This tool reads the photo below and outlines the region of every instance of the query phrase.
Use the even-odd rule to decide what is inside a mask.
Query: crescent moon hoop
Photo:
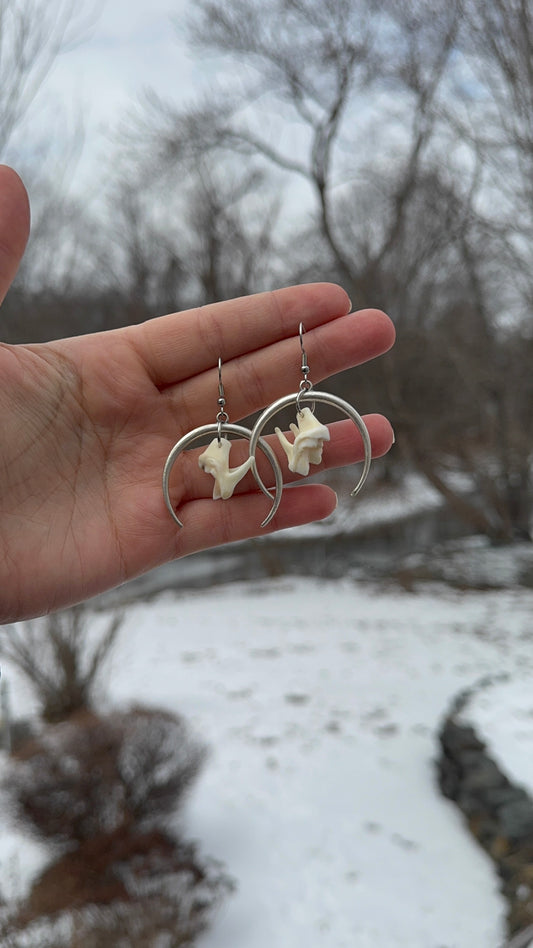
[[[195,442],[209,435],[223,436],[227,433],[243,437],[250,441],[252,436],[251,430],[239,425],[223,422],[206,425],[196,428],[181,438],[174,446],[170,452],[165,463],[162,482],[164,499],[168,510],[175,522],[182,528],[183,524],[173,507],[169,492],[169,483],[171,471],[179,455]],[[256,438],[254,452],[259,446],[271,464],[275,479],[275,498],[260,477],[256,467],[255,458],[251,470],[260,489],[273,503],[272,507],[267,516],[261,524],[262,528],[269,524],[277,512],[281,499],[283,488],[283,477],[278,460],[272,449],[264,439]]]
[[[349,495],[353,497],[359,493],[367,479],[371,464],[371,442],[367,427],[358,412],[347,402],[332,393],[319,392],[313,389],[306,392],[302,392],[282,397],[266,408],[257,420],[252,431],[252,436],[250,440],[250,455],[255,457],[255,451],[261,439],[261,434],[265,426],[279,411],[292,405],[299,407],[302,403],[312,403],[316,402],[328,404],[337,408],[353,421],[362,437],[365,453],[363,470],[357,483]]]

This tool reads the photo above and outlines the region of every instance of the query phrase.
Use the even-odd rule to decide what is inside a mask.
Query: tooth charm
[[[213,499],[229,499],[232,495],[236,486],[250,469],[253,463],[253,459],[249,457],[246,462],[234,469],[229,468],[229,456],[231,448],[231,443],[227,438],[221,437],[219,442],[218,438],[214,438],[204,452],[199,456],[198,463],[200,468],[213,476],[215,480],[213,491]]]
[[[279,427],[275,427],[275,432],[288,458],[288,466],[290,471],[304,476],[308,476],[310,464],[319,464],[322,459],[323,443],[330,440],[330,434],[328,428],[316,419],[310,408],[304,407],[297,413],[297,425],[291,423],[290,427],[295,437],[294,443],[290,442]]]

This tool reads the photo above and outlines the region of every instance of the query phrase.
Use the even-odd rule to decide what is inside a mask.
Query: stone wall
[[[489,754],[486,745],[476,733],[473,727],[462,719],[457,704],[464,705],[464,700],[457,703],[445,720],[439,734],[440,754],[437,762],[439,785],[444,796],[455,802],[463,814],[470,832],[493,860],[501,880],[501,887],[508,904],[507,921],[509,937],[514,936],[509,945],[530,946],[525,930],[533,925],[533,799],[524,788],[512,783]],[[517,941],[523,934],[527,941]]]

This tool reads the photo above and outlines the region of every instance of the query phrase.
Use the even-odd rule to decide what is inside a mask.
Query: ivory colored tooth
[[[304,476],[308,476],[310,464],[319,464],[322,459],[323,442],[331,440],[328,428],[317,420],[309,407],[304,407],[297,415],[297,426],[291,423],[290,428],[296,438],[292,444],[277,426],[275,432],[287,456],[289,470]]]
[[[213,499],[229,499],[232,495],[236,486],[251,468],[254,459],[249,457],[243,464],[236,468],[230,469],[229,464],[229,456],[232,442],[222,436],[219,443],[218,437],[214,439],[200,456],[198,462],[200,468],[213,476],[215,480],[213,491]]]

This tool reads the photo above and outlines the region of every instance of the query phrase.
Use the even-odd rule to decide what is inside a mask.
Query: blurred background
[[[357,308],[372,306],[387,311],[397,326],[399,342],[390,356],[340,379],[336,390],[356,400],[359,410],[381,410],[392,416],[399,445],[381,472],[392,477],[415,471],[469,529],[497,542],[531,538],[532,352],[532,99],[530,13],[526,3],[332,0],[328,2],[125,3],[89,4],[4,0],[2,5],[0,99],[0,156],[21,170],[33,198],[33,235],[21,274],[2,312],[1,332],[4,342],[36,341],[119,326],[161,313],[296,282],[326,280],[341,281]]]
[[[132,0],[0,0],[0,160],[18,169],[32,202],[32,237],[21,269],[0,313],[0,339],[7,343],[38,342],[140,322],[153,316],[293,283],[330,280],[343,284],[356,308],[378,307],[390,314],[398,331],[393,352],[330,381],[331,389],[363,411],[383,411],[396,428],[395,450],[374,465],[371,482],[355,504],[348,499],[354,471],[334,475],[342,503],[327,523],[175,563],[88,606],[86,640],[97,650],[78,660],[87,672],[96,654],[108,660],[103,617],[113,626],[113,655],[128,654],[137,609],[143,609],[143,628],[161,631],[161,650],[189,673],[187,634],[199,636],[194,590],[201,589],[231,651],[242,612],[257,592],[257,621],[249,636],[268,634],[261,648],[285,655],[284,625],[266,622],[275,600],[292,618],[294,659],[304,602],[314,601],[320,618],[306,617],[312,639],[333,625],[339,650],[372,629],[377,648],[374,687],[388,673],[382,631],[409,655],[403,685],[410,689],[423,627],[440,642],[450,636],[449,659],[429,660],[421,679],[435,682],[411,722],[429,776],[440,743],[453,756],[442,720],[459,715],[458,695],[496,687],[494,676],[506,675],[511,688],[530,668],[529,627],[533,596],[533,9],[525,0]],[[381,879],[357,900],[354,885],[365,870],[341,867],[347,891],[330,906],[329,922],[307,929],[321,885],[319,872],[308,884],[303,922],[293,904],[276,928],[281,902],[259,909],[236,883],[218,875],[211,903],[234,884],[259,927],[239,929],[239,908],[209,944],[261,946],[279,944],[490,948],[533,923],[532,809],[525,790],[523,827],[501,826],[486,799],[462,806],[466,824],[456,815],[458,839],[472,831],[489,861],[489,895],[478,908],[458,907],[447,933],[435,887],[421,916],[393,912],[388,918],[374,903],[376,888],[392,893]],[[35,697],[35,667],[28,670],[28,643],[80,640],[68,615],[55,631],[44,624],[3,630],[4,721],[31,716],[51,726],[78,711],[94,711],[92,692],[82,689],[55,719]],[[209,683],[161,703],[192,718],[204,734],[223,713],[204,696],[221,672],[215,625],[199,649]],[[301,732],[303,754],[318,726],[345,734],[338,715],[317,726],[313,702],[330,701],[336,685],[321,685],[318,664],[315,688],[287,683],[283,707],[312,715]],[[259,734],[256,702],[265,682],[257,670],[227,689],[244,695],[247,742],[267,753],[269,737],[285,746],[294,720]],[[371,724],[377,743],[369,759],[381,760],[380,741],[399,738],[401,726],[386,715],[404,705],[395,684],[389,700],[359,708],[359,725]],[[196,943],[204,918],[178,941],[138,935],[91,935],[85,923],[64,944],[184,945]],[[161,704],[157,675],[146,695],[133,668],[129,688],[104,690],[110,704],[138,698]],[[533,712],[522,690],[518,712],[507,694],[499,708],[510,729]],[[212,794],[218,795],[245,749],[237,744],[234,757],[214,769]],[[53,679],[65,681],[63,661],[72,668],[71,645],[55,649]],[[421,841],[391,830],[396,846],[412,858]],[[375,845],[382,819],[367,817],[363,848]],[[457,654],[473,640],[489,649],[462,665]],[[211,842],[226,863],[239,859],[215,831]],[[236,721],[209,737],[216,745],[235,738]],[[462,866],[456,880],[479,889],[476,870]],[[253,892],[286,877],[275,863]],[[445,795],[458,801],[463,791],[441,774]],[[348,686],[343,707],[349,717],[357,700]],[[203,839],[207,823],[196,814],[195,832]],[[434,777],[428,776],[427,795],[440,793]],[[183,628],[177,618],[184,609],[194,627]],[[357,755],[342,780],[360,771]],[[498,793],[508,771],[500,760]],[[511,857],[520,864],[519,878],[508,868]],[[233,597],[221,619],[217,603]],[[265,691],[264,714],[275,699]],[[12,930],[4,945],[20,944]],[[384,851],[377,861],[397,865]],[[285,816],[296,806],[289,792]],[[381,595],[383,614],[371,611]],[[406,766],[400,743],[396,764]],[[251,670],[262,655],[250,652]],[[272,834],[274,807],[265,823]],[[303,882],[297,864],[290,878]],[[320,806],[310,801],[313,823]],[[446,839],[450,826],[434,834]]]

